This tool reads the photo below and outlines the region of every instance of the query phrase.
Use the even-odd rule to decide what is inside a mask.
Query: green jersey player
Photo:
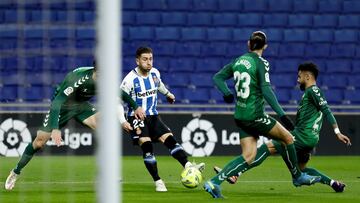
[[[294,142],[297,153],[298,162],[301,170],[311,175],[320,176],[321,178],[320,182],[330,186],[337,192],[344,192],[345,184],[330,178],[314,168],[306,167],[314,148],[317,144],[319,140],[319,136],[323,121],[323,117],[326,117],[327,121],[331,124],[333,128],[338,140],[348,145],[352,145],[350,139],[345,135],[341,133],[337,124],[336,120],[330,110],[326,100],[321,90],[316,84],[316,80],[319,72],[316,64],[310,62],[306,63],[300,64],[298,68],[298,81],[300,88],[304,93],[298,109],[296,117],[295,128],[292,132],[295,138]],[[258,153],[256,157],[257,162],[251,163],[250,168],[260,165],[270,154],[280,153],[280,154],[284,153],[280,143],[274,140],[259,147]],[[235,183],[237,179],[237,176],[228,178],[228,182]],[[216,166],[214,171],[220,171]]]
[[[290,161],[287,165],[293,177],[293,184],[296,186],[313,184],[321,178],[310,176],[300,171],[297,164],[297,158],[292,135],[279,123],[264,112],[264,100],[266,100],[273,109],[280,117],[285,126],[290,129],[293,128],[292,122],[285,114],[283,110],[280,106],[271,88],[269,76],[269,71],[270,67],[268,61],[261,57],[263,52],[267,48],[266,35],[260,31],[255,31],[250,37],[248,44],[249,52],[237,58],[217,73],[213,78],[216,85],[223,94],[225,101],[229,103],[233,101],[234,97],[224,81],[234,78],[236,95],[236,107],[234,115],[236,125],[239,127],[240,137],[240,142],[242,150],[242,155],[229,162],[219,173],[204,185],[204,189],[211,194],[214,198],[221,198],[220,184],[229,177],[244,173],[255,160],[257,152],[257,139],[262,135],[278,140],[285,144],[281,146],[286,153],[283,158]]]
[[[5,188],[10,191],[14,188],[17,178],[21,171],[28,163],[32,159],[33,155],[45,145],[47,141],[51,138],[57,146],[60,146],[62,142],[61,133],[60,129],[65,126],[68,121],[73,118],[77,121],[95,130],[96,126],[96,120],[98,113],[93,105],[89,101],[96,93],[96,78],[97,72],[96,65],[94,62],[94,67],[84,67],[78,68],[68,74],[63,81],[57,88],[54,94],[48,114],[44,118],[43,124],[37,132],[37,135],[34,141],[27,146],[20,160],[14,169],[10,173],[5,183]],[[130,105],[135,111],[135,116],[141,119],[144,119],[145,113],[142,108],[137,105],[128,94],[122,91],[122,99]],[[128,131],[132,130],[131,125],[124,118],[120,118],[123,129]],[[123,110],[120,107],[119,110]]]

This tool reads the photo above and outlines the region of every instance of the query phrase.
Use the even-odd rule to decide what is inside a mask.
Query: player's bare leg
[[[39,130],[38,132],[37,130],[37,136],[34,141],[27,146],[23,154],[15,168],[16,169],[11,170],[10,173],[5,182],[5,189],[8,190],[12,190],[15,186],[17,180],[20,174],[22,169],[27,165],[32,158],[35,153],[44,146],[46,142],[50,139],[50,133]]]

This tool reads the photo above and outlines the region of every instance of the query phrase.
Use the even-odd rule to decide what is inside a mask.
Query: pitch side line
[[[16,184],[93,184],[98,183],[95,181],[30,181],[22,182],[24,181],[20,181]],[[292,181],[282,181],[270,180],[268,181],[239,181],[239,184],[244,183],[289,183]],[[153,182],[151,181],[120,181],[121,183],[128,184],[153,184]],[[343,182],[348,183],[360,183],[360,179],[359,181],[355,180],[356,181],[350,180],[346,181],[346,180]],[[167,183],[178,183],[181,181],[164,181]],[[0,182],[0,184],[4,184],[4,182]]]

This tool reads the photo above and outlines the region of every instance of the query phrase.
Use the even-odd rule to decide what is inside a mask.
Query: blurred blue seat
[[[127,11],[123,11],[122,14],[122,23],[125,25],[134,25],[136,23],[135,12]]]
[[[161,24],[160,14],[159,12],[138,12],[140,13],[136,13],[136,21],[137,25],[144,26],[153,25],[157,25]]]
[[[181,35],[180,36],[180,32],[179,28],[175,27],[157,27],[159,28],[155,28],[155,36],[157,40],[179,40]]]
[[[41,22],[43,19],[43,14],[42,10],[34,9],[30,9],[32,10],[25,10],[25,15],[26,23],[41,23]]]
[[[206,56],[218,56],[220,57],[226,55],[227,51],[227,43],[219,42],[215,42],[211,43],[208,43],[202,46],[201,49],[201,55]]]
[[[6,73],[12,72],[16,72],[18,69],[19,61],[18,57],[1,57],[0,60],[0,66],[1,64],[0,72],[8,72]]]
[[[284,31],[284,41],[287,42],[307,42],[308,39],[307,34],[307,30],[305,29],[287,29],[285,30]]]
[[[183,92],[184,96],[184,98],[190,101],[190,103],[199,104],[205,104],[209,102],[210,98],[209,90],[206,88],[198,88],[196,89],[187,89]]]
[[[228,0],[224,1],[220,0],[221,1],[218,1],[219,6],[219,10],[224,11],[236,11],[236,12],[240,10],[241,10],[242,6],[241,1],[237,0]]]
[[[169,72],[182,72],[180,73],[187,72],[193,72],[195,69],[195,64],[194,59],[190,58],[183,58],[179,59],[174,59],[169,61]]]
[[[0,75],[0,87],[3,86],[9,86],[18,85],[20,84],[25,85],[24,80],[24,76],[23,74],[15,73],[7,73],[7,72]]]
[[[221,92],[216,88],[211,88],[210,91],[210,97],[209,102],[212,103],[226,103],[223,100],[223,96]]]
[[[24,78],[24,84],[28,85],[29,86],[37,86],[52,85],[52,80],[51,75],[52,74],[48,73],[38,72],[40,73],[27,74]]]
[[[68,29],[64,28],[57,28],[53,29],[49,29],[48,34],[49,42],[49,46],[52,48],[66,48],[70,46],[69,41],[69,39],[72,39],[73,37]]]
[[[75,32],[76,43],[76,47],[78,48],[91,49],[95,47],[95,30],[91,28],[77,28]]]
[[[17,97],[17,86],[13,85],[9,85],[11,86],[4,86],[0,87],[0,101],[3,102],[12,102],[16,101]]]
[[[69,16],[67,11],[65,10],[51,10],[50,13],[50,19],[51,23],[62,24],[66,24],[68,22],[68,18]],[[82,18],[81,15],[76,14],[76,16],[81,22]]]
[[[220,70],[225,64],[221,64],[221,62],[219,59],[215,58],[204,58],[200,59],[197,59],[196,62],[196,72],[213,73],[214,73]]]
[[[208,13],[197,13],[193,12],[195,13],[188,13],[187,18],[188,16],[188,25],[193,26],[210,26],[212,22],[211,15]]]
[[[340,16],[339,17],[339,23],[338,27],[341,28],[351,28],[349,29],[359,28],[360,26],[360,16],[358,15],[342,15]]]
[[[263,25],[258,25],[262,27],[264,26],[267,27],[272,27],[270,28],[277,27],[286,27],[288,23],[288,15],[286,14],[265,14],[263,17]]]
[[[25,58],[25,70],[29,73],[38,73],[39,71],[43,71],[44,65],[45,64],[44,61],[45,61],[43,57],[41,56],[28,56],[26,57]]]
[[[352,69],[351,68],[351,61],[343,59],[344,60],[339,59],[341,60],[327,60],[326,63],[327,69],[327,73],[346,73],[350,74]]]
[[[154,67],[155,67],[159,70],[161,74],[166,71],[167,71],[169,66],[169,62],[168,58],[164,57],[157,57],[155,61],[154,62]]]
[[[195,0],[197,1],[193,1],[193,7],[195,10],[204,11],[217,11],[218,9],[217,4],[217,0]]]
[[[356,30],[335,30],[334,32],[334,36],[335,42],[342,43],[357,43],[359,39],[358,36],[358,31]]]
[[[156,56],[173,56],[175,53],[175,47],[178,45],[174,42],[164,42],[160,43],[157,43],[152,46],[153,51]],[[138,48],[135,48],[131,50],[133,51],[137,49]],[[155,62],[158,60],[158,57],[156,57]]]
[[[186,25],[187,23],[186,13],[178,12],[171,12],[167,13],[161,13],[161,20],[163,25],[168,26],[175,26]]]
[[[176,47],[175,48],[175,54],[179,56],[191,56],[196,57],[194,56],[199,56],[201,52],[201,49],[202,43],[191,42],[188,42],[184,43],[178,43]]]
[[[278,29],[274,28],[275,29],[269,28],[267,29],[265,29],[264,32],[266,33],[268,41],[271,42],[271,47],[273,43],[274,42],[282,42],[283,40],[283,33],[282,29]]]
[[[151,11],[156,10],[160,11],[161,10],[165,10],[167,9],[166,0],[142,0],[142,9],[145,11]]]
[[[155,35],[154,33],[154,29],[151,27],[129,27],[129,39],[132,40],[153,40]]]
[[[345,89],[348,85],[348,81],[347,76],[343,75],[327,75],[322,78],[322,85],[323,87],[334,88],[341,88]]]
[[[337,26],[337,23],[338,19],[337,15],[332,15],[326,14],[324,15],[314,15],[313,18],[313,27],[316,28],[333,28]]]
[[[82,11],[82,22],[85,23],[89,23],[91,24],[95,22],[96,16],[96,15],[94,11]]]
[[[353,44],[333,44],[331,48],[331,56],[338,57],[346,57],[351,58],[355,56],[355,49],[357,45]]]
[[[206,40],[206,30],[204,28],[200,27],[194,27],[190,28],[181,28],[181,35],[183,40],[188,41],[202,41]]]
[[[273,92],[275,92],[278,102],[282,104],[286,104],[290,103],[291,97],[289,89],[283,89],[285,88],[278,89],[278,88]]]
[[[42,48],[43,44],[44,33],[43,29],[39,28],[26,27],[24,30],[24,44],[25,48]]]
[[[312,15],[304,14],[292,14],[294,15],[289,15],[289,20],[288,25],[291,27],[311,27],[313,23]]]
[[[320,0],[319,3],[318,11],[321,13],[341,13],[342,9],[342,5],[343,0]]]
[[[62,73],[56,72],[58,73],[52,73],[51,78],[51,83],[53,87],[57,87],[55,86],[58,85],[64,80],[67,73]],[[53,88],[52,90],[54,93],[55,89],[55,88]]]
[[[208,40],[213,41],[230,41],[232,38],[232,29],[222,28],[208,28],[207,31],[207,36]]]
[[[95,10],[95,1],[91,0],[81,0],[83,1],[79,1],[75,2],[74,6],[75,10]]]
[[[349,104],[360,104],[360,90],[348,90],[344,91],[344,99],[349,102],[351,103]]]
[[[214,84],[212,80],[212,74],[190,74],[190,84],[195,86],[197,88],[204,87],[213,88],[214,86]]]
[[[246,26],[250,27],[260,27],[262,24],[262,19],[261,15],[253,13],[248,13],[246,14],[238,14],[238,18],[237,23],[238,21],[238,26],[242,28],[242,27]]]
[[[305,50],[306,56],[313,57],[328,57],[330,54],[330,49],[331,45],[327,43],[309,43],[308,45],[307,43]]]
[[[360,60],[352,60],[352,73],[360,73]]]
[[[123,67],[122,65],[123,72],[126,74],[124,76],[133,69],[137,66],[135,62],[135,59],[132,57],[125,57],[126,58],[123,58],[122,63]]]
[[[267,2],[262,0],[243,0],[243,11],[248,12],[265,12],[267,9]]]
[[[321,42],[332,43],[333,41],[333,31],[329,29],[318,29],[314,30],[310,30],[309,33],[309,41],[312,42]]]
[[[8,23],[6,24],[11,24],[16,23],[18,19],[16,18],[18,18],[17,13],[17,9],[7,9],[3,11],[3,16],[4,22]]]
[[[315,13],[317,10],[317,1],[309,0],[294,0],[293,2],[293,6],[294,12],[305,13]]]
[[[270,79],[271,85],[275,86],[277,90],[277,88],[285,88],[292,89],[296,86],[297,82],[297,75],[295,74],[283,74],[275,73],[277,74],[272,74],[270,75]]]
[[[323,90],[325,97],[325,98],[329,105],[330,104],[342,104],[344,99],[344,91],[339,89],[326,89],[328,90]]]
[[[244,28],[238,29],[240,28],[236,28],[234,29],[233,30],[233,40],[237,41],[241,41],[246,42],[248,39],[249,41],[250,36],[254,31],[254,29],[248,28]],[[243,45],[246,46],[246,44]]]
[[[300,89],[294,89],[290,90],[290,102],[295,104],[299,104],[302,98],[302,96],[304,92],[299,90]]]
[[[343,1],[343,13],[347,13],[345,14],[352,13],[357,13],[357,15],[360,11],[360,2],[356,0],[346,0],[348,1]]]
[[[282,60],[277,60],[275,63],[275,71],[278,73],[297,73],[297,69],[299,64],[299,60],[297,59],[280,59]],[[271,68],[271,63],[270,66]]]
[[[348,80],[348,85],[351,87],[358,89],[360,89],[360,81],[359,83],[360,79],[360,75],[349,75]]]
[[[39,86],[25,87],[19,86],[18,89],[18,98],[24,101],[29,102],[40,102],[44,100],[45,96],[45,94],[43,86]]]
[[[164,84],[170,86],[171,89],[176,88],[180,88],[178,87],[184,88],[188,87],[190,83],[189,74],[183,73],[178,73],[174,74],[166,75],[166,77],[162,77],[162,82],[163,80]]]
[[[213,17],[213,24],[216,26],[236,26],[237,24],[237,20],[238,16],[236,14],[228,13],[222,13],[220,14],[214,14]]]
[[[268,9],[273,12],[280,12],[291,13],[293,8],[292,7],[292,3],[294,2],[287,0],[269,0],[268,3]]]
[[[141,0],[132,0],[130,1],[122,1],[122,8],[125,10],[137,10],[141,9]]]
[[[284,44],[279,47],[279,53],[281,56],[292,57],[300,57],[304,56],[305,50],[305,44],[303,43],[286,43],[288,44]]]
[[[273,42],[270,44],[269,45],[264,53],[265,58],[269,56],[271,57],[272,56],[274,57],[279,56],[279,51],[280,47],[284,46],[279,44],[281,43],[273,43]]]
[[[360,59],[360,46],[357,46],[356,49],[356,56],[355,57],[359,59]]]
[[[9,28],[5,29],[1,29],[0,32],[0,42],[1,40],[0,46],[0,50],[12,50],[17,48],[18,38],[17,40],[18,35],[18,31],[17,28]]]
[[[175,103],[188,103],[188,101],[185,101],[183,90],[185,88],[171,88],[170,90],[174,95],[176,99]]]
[[[188,11],[190,7],[191,9],[193,5],[192,4],[192,0],[180,0],[182,1],[174,0],[167,0],[168,4],[168,9],[174,11]]]

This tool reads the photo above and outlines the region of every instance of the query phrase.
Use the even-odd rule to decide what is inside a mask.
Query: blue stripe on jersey
[[[154,98],[153,105],[151,110],[153,111],[154,115],[158,115],[158,111],[156,110],[158,98],[156,93],[156,96]],[[157,89],[160,85],[160,83],[158,78],[155,73],[151,73],[154,83]],[[156,78],[156,80],[153,79]]]
[[[153,102],[153,97],[148,97],[147,99],[146,114],[147,115],[151,115],[150,110],[151,110],[150,107],[152,106]],[[151,85],[150,80],[149,78],[151,77],[146,77],[148,78],[144,79],[143,78],[146,90],[148,90],[152,88]]]
[[[139,78],[135,78],[133,81],[134,87],[134,91],[136,95],[137,92],[141,92],[141,87],[140,83]],[[136,100],[135,102],[141,107],[142,105],[142,99],[138,98],[135,94]],[[131,108],[132,107],[129,107],[128,116],[130,116],[132,111],[134,111]]]

